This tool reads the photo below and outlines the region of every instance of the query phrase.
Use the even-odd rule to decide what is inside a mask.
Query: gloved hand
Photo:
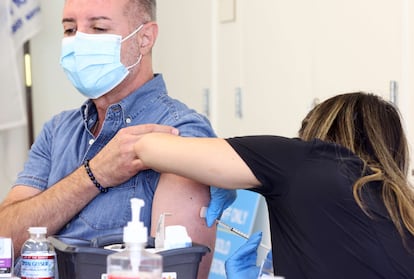
[[[258,278],[259,273],[260,269],[256,264],[257,258],[257,250],[262,238],[262,232],[257,232],[250,237],[245,244],[239,247],[239,249],[235,251],[233,255],[229,257],[225,263],[225,267],[226,275],[228,279],[253,279]]]
[[[206,216],[206,222],[209,228],[210,227],[215,224],[216,219],[220,219],[222,214],[224,210],[230,206],[235,200],[237,196],[236,190],[231,190],[214,187],[210,185],[210,193],[211,197],[209,205],[207,209]]]

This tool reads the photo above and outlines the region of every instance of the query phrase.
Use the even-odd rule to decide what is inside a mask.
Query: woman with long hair
[[[409,158],[407,142],[398,110],[392,104],[373,94],[358,92],[334,96],[313,108],[303,121],[299,133],[299,138],[288,138],[277,136],[247,136],[224,139],[202,138],[186,138],[164,134],[146,134],[134,146],[142,169],[151,168],[161,172],[173,173],[191,178],[204,184],[230,189],[246,189],[260,193],[265,197],[269,213],[274,268],[277,274],[289,279],[306,278],[414,278],[414,191],[407,179]]]

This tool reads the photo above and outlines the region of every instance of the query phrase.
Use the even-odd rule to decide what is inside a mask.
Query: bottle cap
[[[46,234],[47,232],[47,228],[45,227],[30,227],[28,230],[30,234]]]
[[[147,229],[141,221],[140,223],[140,210],[145,204],[143,200],[135,198],[131,198],[131,205],[132,219],[124,228],[123,242],[128,243],[147,243]]]

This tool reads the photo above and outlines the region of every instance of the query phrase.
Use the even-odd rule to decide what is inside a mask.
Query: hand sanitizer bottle
[[[132,220],[124,228],[123,240],[125,244],[125,248],[123,251],[108,255],[107,260],[107,279],[162,279],[162,256],[148,252],[144,249],[147,243],[147,229],[139,219],[141,207],[144,205],[144,201],[136,198],[132,198],[131,202]]]

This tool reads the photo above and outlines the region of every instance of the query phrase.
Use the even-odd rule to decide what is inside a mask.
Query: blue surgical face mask
[[[60,63],[69,79],[76,88],[87,98],[96,99],[110,91],[123,81],[129,73],[129,69],[139,64],[143,54],[139,55],[136,63],[127,67],[121,63],[121,43],[136,34],[143,26],[142,24],[133,32],[123,39],[120,35],[110,34],[88,34],[77,31],[75,36],[62,38],[62,49]]]

